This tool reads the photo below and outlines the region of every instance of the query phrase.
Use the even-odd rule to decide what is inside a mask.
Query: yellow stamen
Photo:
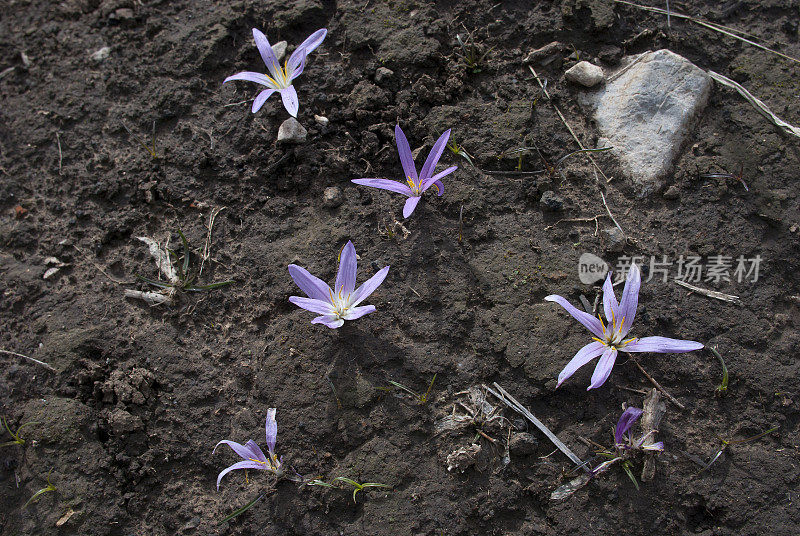
[[[605,341],[600,339],[596,337],[592,337],[592,339],[605,345],[606,344]]]
[[[606,336],[605,325],[602,318],[600,314],[598,312],[598,319],[600,320],[603,333],[604,337]]]

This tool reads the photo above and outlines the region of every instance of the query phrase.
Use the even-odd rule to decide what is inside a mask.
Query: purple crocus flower
[[[313,319],[311,323],[321,323],[332,329],[341,327],[345,320],[354,320],[376,310],[374,305],[357,306],[382,284],[389,270],[389,266],[384,267],[357,289],[355,289],[357,266],[357,258],[355,248],[350,240],[342,250],[340,256],[340,263],[333,290],[324,282],[303,268],[293,264],[288,267],[292,279],[308,297],[291,296],[288,301],[302,308],[321,315]]]
[[[591,383],[587,390],[599,387],[606,381],[613,367],[619,351],[633,353],[637,352],[680,353],[701,349],[705,346],[698,342],[656,336],[624,339],[632,327],[638,305],[638,296],[641,284],[641,275],[638,267],[634,262],[629,271],[620,302],[618,303],[614,294],[610,272],[603,286],[603,302],[606,324],[599,314],[597,318],[574,307],[563,296],[553,295],[545,297],[545,301],[552,301],[557,303],[595,335],[593,342],[581,348],[559,375],[558,387],[581,367],[600,355],[600,359],[591,378]]]
[[[421,198],[422,194],[431,187],[435,187],[439,197],[443,194],[444,188],[440,179],[456,170],[458,166],[452,166],[437,174],[432,175],[449,139],[450,129],[444,132],[435,143],[418,176],[409,144],[401,128],[398,124],[395,129],[396,143],[401,162],[406,178],[407,185],[403,183],[387,179],[373,178],[354,179],[351,181],[357,184],[388,190],[402,194],[408,197],[403,209],[403,217],[407,218],[412,214]]]
[[[325,38],[327,30],[321,29],[314,32],[296,49],[281,68],[268,40],[262,32],[255,28],[252,30],[256,45],[270,75],[247,71],[230,76],[224,80],[223,84],[233,80],[243,80],[253,82],[268,87],[256,96],[252,106],[252,112],[256,113],[263,105],[267,98],[276,91],[280,92],[284,106],[291,116],[296,117],[299,107],[297,94],[291,82],[303,72],[307,55],[319,46]]]
[[[621,416],[616,426],[615,433],[615,445],[617,449],[624,450],[633,450],[638,449],[658,451],[663,451],[664,447],[663,442],[645,444],[646,440],[652,432],[644,435],[635,441],[629,432],[629,430],[641,416],[644,410],[637,408],[627,407]]]
[[[266,470],[278,475],[282,472],[282,460],[278,459],[274,452],[277,436],[276,408],[269,408],[267,413],[266,422],[266,441],[268,448],[268,456],[266,456],[254,441],[249,439],[245,445],[227,440],[222,440],[216,445],[212,454],[220,444],[225,444],[231,447],[244,461],[238,462],[228,467],[219,473],[217,481],[217,490],[221,480],[228,472],[239,469],[249,469]]]

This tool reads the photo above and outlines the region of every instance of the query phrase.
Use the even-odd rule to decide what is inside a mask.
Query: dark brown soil
[[[598,137],[563,72],[580,57],[611,68],[623,54],[666,48],[739,81],[791,124],[800,121],[798,65],[701,27],[628,7],[601,0],[478,2],[365,1],[5,0],[0,19],[0,346],[52,364],[54,373],[18,357],[0,355],[0,413],[13,429],[28,421],[24,446],[0,446],[0,534],[140,535],[145,534],[387,535],[674,534],[798,534],[800,351],[800,219],[798,142],[774,128],[735,92],[716,87],[664,192],[637,201],[609,153],[593,156],[613,182],[598,185],[586,156],[573,156],[556,176],[488,175],[448,152],[442,162],[459,164],[441,199],[429,194],[405,225],[411,235],[385,233],[403,205],[400,196],[352,185],[351,178],[401,175],[392,130],[398,121],[422,156],[447,127],[483,170],[541,169],[539,155],[498,159],[500,152],[535,143],[550,161],[577,147],[522,61],[530,51],[556,40],[568,45],[557,61],[537,67],[554,100],[589,147]],[[759,280],[698,285],[741,297],[742,306],[713,300],[656,279],[643,285],[635,332],[691,339],[718,346],[732,374],[728,397],[714,397],[721,369],[712,354],[642,355],[641,364],[687,408],[670,407],[658,437],[667,445],[654,480],[636,488],[621,470],[611,470],[562,503],[549,501],[551,491],[570,478],[571,464],[535,429],[538,445],[512,451],[510,465],[501,462],[509,428],[505,423],[484,429],[494,443],[468,430],[435,435],[434,425],[471,386],[496,381],[512,393],[585,460],[595,453],[580,437],[608,445],[623,403],[640,406],[649,382],[629,360],[620,359],[605,387],[586,393],[591,365],[555,391],[557,374],[589,337],[583,328],[543,297],[552,293],[593,300],[597,289],[577,282],[578,256],[593,251],[614,265],[619,256],[762,256]],[[292,261],[331,281],[338,248],[350,238],[361,257],[359,281],[390,263],[389,278],[370,300],[379,311],[336,331],[310,324],[311,315],[286,301],[298,292],[285,267]],[[256,116],[250,113],[254,84],[221,82],[236,71],[264,69],[250,36],[253,26],[293,46],[321,26],[330,32],[296,83],[306,144],[277,146],[277,128],[288,116],[275,95]],[[181,228],[199,254],[212,210],[223,207],[213,227],[213,246],[200,283],[233,278],[236,284],[209,293],[181,294],[173,305],[153,307],[123,297],[124,289],[147,289],[133,275],[158,276],[140,236],[173,239]],[[216,474],[236,460],[230,449],[211,450],[219,439],[263,441],[267,407],[278,407],[278,451],[302,476],[378,482],[393,488],[364,490],[354,504],[349,491],[271,483],[266,474],[231,472],[215,490]],[[681,4],[672,8],[747,31],[766,45],[800,58],[797,2],[748,0]],[[605,214],[600,191],[629,238],[623,252],[607,253],[603,231],[611,222],[556,222]],[[468,31],[490,52],[481,73],[470,73],[456,55],[456,34]],[[484,449],[478,464],[448,473],[446,456],[474,441]],[[743,439],[778,425],[766,438],[731,447],[704,473],[690,456],[708,461],[721,444],[717,437]],[[436,373],[432,399],[424,405],[387,385],[390,379],[422,392]],[[707,171],[737,171],[742,164],[749,193],[737,181],[699,178]],[[156,122],[157,160],[126,132],[122,123],[145,140]],[[340,186],[345,202],[338,208],[323,207],[323,190]],[[57,490],[22,508],[49,475]],[[216,523],[262,493],[266,496],[229,524]],[[57,275],[43,280],[46,257],[69,263]],[[564,203],[556,212],[539,203],[548,190]],[[395,71],[387,80],[374,81],[379,66]],[[105,61],[89,57],[105,45],[112,50]],[[526,425],[507,412],[514,433]],[[314,113],[331,119],[327,128],[316,125]]]

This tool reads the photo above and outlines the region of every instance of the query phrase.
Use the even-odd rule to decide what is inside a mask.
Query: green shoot
[[[259,500],[265,495],[261,494],[251,501],[244,506],[236,510],[232,513],[227,516],[217,523],[217,526],[221,525],[226,522],[237,517],[249,509]]]
[[[392,381],[390,379],[389,383],[393,386],[402,390],[410,394],[419,401],[423,405],[427,403],[429,399],[436,378],[436,374],[434,374],[426,392],[423,394],[418,393],[398,382]]]
[[[146,149],[153,159],[158,159],[159,157],[156,151],[156,123],[154,120],[152,131],[152,147],[148,146],[144,141],[134,134],[124,122],[121,122],[122,125],[129,134],[132,137],[142,146]]]
[[[368,483],[360,484],[353,480],[345,477],[337,477],[332,480],[335,482],[339,481],[350,485],[354,487],[353,496],[353,500],[356,504],[356,497],[357,493],[369,487],[374,487],[391,488],[391,486],[385,484],[375,483]]]
[[[559,170],[562,163],[568,158],[574,155],[582,153],[601,152],[613,149],[613,147],[608,147],[589,149],[582,149],[568,153],[560,158],[553,164],[548,161],[537,147],[522,147],[504,152],[497,156],[500,159],[511,156],[517,156],[518,160],[516,168],[517,172],[521,172],[522,157],[526,153],[536,151],[543,163],[545,169],[528,172],[522,172],[528,174],[548,174],[552,179]]]
[[[715,347],[708,346],[704,347],[709,350],[713,354],[717,357],[720,362],[722,369],[723,374],[721,383],[715,390],[716,396],[723,396],[727,395],[728,386],[729,378],[728,370],[722,357],[719,353]]]
[[[455,140],[451,140],[447,147],[453,154],[460,157],[464,159],[473,167],[475,167],[471,157],[467,151],[463,147],[458,145]]]
[[[702,472],[710,468],[713,463],[715,463],[727,448],[732,445],[740,445],[754,441],[759,439],[779,429],[779,426],[775,426],[766,431],[741,440],[726,440],[720,437],[717,438],[722,442],[722,446],[715,454],[707,464],[703,465],[699,472]]]
[[[5,428],[14,440],[4,443],[0,444],[0,448],[1,447],[16,445],[24,446],[25,440],[19,436],[21,431],[25,426],[35,425],[40,423],[36,422],[29,422],[25,423],[18,427],[16,433],[11,431],[5,418],[2,421]]]
[[[622,463],[622,467],[626,474],[630,478],[634,485],[637,491],[639,490],[638,482],[634,475],[632,471],[632,464],[629,460]]]
[[[480,73],[485,65],[487,57],[494,47],[485,50],[485,46],[475,41],[472,32],[468,32],[463,40],[460,33],[455,36],[462,51],[454,53],[461,59],[468,71],[474,74]]]
[[[47,475],[47,486],[39,490],[23,505],[22,509],[24,509],[33,501],[43,494],[49,492],[53,492],[57,489],[50,481],[50,471]]]
[[[144,282],[162,289],[171,289],[194,292],[209,291],[233,283],[233,280],[229,280],[217,282],[205,285],[196,285],[195,281],[199,273],[190,273],[190,267],[191,249],[187,239],[179,228],[178,233],[181,239],[183,251],[182,259],[175,250],[166,250],[169,254],[169,261],[177,275],[177,279],[173,281],[160,281],[144,277],[137,274],[136,277]]]

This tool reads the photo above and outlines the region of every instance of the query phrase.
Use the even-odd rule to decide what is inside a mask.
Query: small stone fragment
[[[287,48],[288,44],[287,41],[280,41],[271,46],[272,50],[275,55],[278,62],[281,63],[286,53]]]
[[[447,469],[449,472],[456,468],[463,473],[467,468],[475,464],[478,456],[481,452],[481,446],[478,444],[473,444],[467,447],[461,447],[448,454],[447,459]]]
[[[606,250],[609,252],[621,252],[626,244],[626,236],[616,227],[610,227],[602,231],[606,242]]]
[[[375,82],[380,83],[390,78],[394,75],[393,71],[385,67],[381,67],[376,70],[375,77]]]
[[[664,199],[670,200],[674,200],[679,199],[680,196],[679,189],[676,185],[672,185],[665,191],[663,195]]]
[[[604,74],[602,68],[587,61],[581,61],[565,72],[566,79],[572,82],[588,87],[592,87],[600,83],[604,80]]]
[[[104,61],[110,56],[111,48],[107,46],[105,46],[91,54],[90,59],[95,62],[99,63]]]
[[[544,192],[541,198],[540,203],[543,209],[554,212],[562,210],[564,204],[563,199],[552,191],[549,190]]]
[[[132,20],[135,16],[133,9],[127,8],[120,8],[113,13],[110,18],[122,21],[123,20]]]
[[[532,454],[535,452],[538,445],[538,441],[534,435],[526,432],[519,432],[511,434],[509,445],[510,452],[519,456],[524,456]]]
[[[523,59],[523,63],[527,64],[534,63],[539,63],[546,64],[552,62],[554,57],[556,57],[566,49],[566,45],[560,42],[554,41],[538,49],[532,51]]]
[[[329,187],[324,190],[323,206],[327,208],[335,208],[339,206],[343,203],[343,197],[341,189],[338,187],[332,186],[334,187]]]
[[[301,143],[305,142],[307,135],[307,131],[295,118],[291,117],[286,120],[280,125],[277,138],[277,143]]]
[[[329,120],[327,117],[318,115],[314,115],[315,122],[321,126],[325,127],[329,124]]]

